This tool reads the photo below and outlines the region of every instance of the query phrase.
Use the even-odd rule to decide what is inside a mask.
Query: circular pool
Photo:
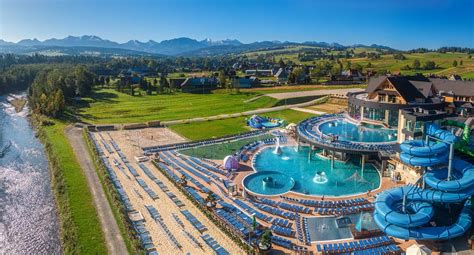
[[[360,142],[371,143],[392,142],[396,141],[397,130],[389,129],[376,126],[372,125],[356,125],[353,123],[340,118],[340,119],[331,120],[320,124],[318,127],[319,131],[325,135],[334,135],[338,136],[338,140],[343,141]]]
[[[253,193],[260,195],[277,195],[285,193],[289,191],[293,188],[295,182],[292,178],[280,172],[272,171],[262,171],[260,172],[254,173],[245,177],[243,183],[246,188]]]
[[[251,192],[263,195],[277,195],[292,191],[308,195],[345,196],[363,193],[376,188],[380,187],[380,177],[377,170],[370,164],[366,164],[363,173],[360,164],[350,161],[346,163],[334,161],[334,168],[331,169],[331,161],[313,153],[310,160],[308,159],[309,151],[309,147],[301,147],[297,151],[297,147],[291,146],[281,147],[281,154],[274,154],[274,147],[268,147],[260,151],[256,157],[253,167],[257,172],[246,177],[243,182],[245,188]],[[267,177],[272,177],[273,180],[278,180],[279,185],[272,187],[264,187],[262,180]],[[288,185],[284,184],[286,178]]]

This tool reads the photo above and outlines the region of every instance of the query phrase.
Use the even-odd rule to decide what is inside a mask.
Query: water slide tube
[[[407,186],[391,189],[381,193],[377,198],[375,205],[374,219],[378,226],[386,233],[392,236],[403,239],[428,240],[435,240],[455,238],[462,235],[468,230],[472,223],[471,201],[467,199],[474,194],[474,166],[462,160],[453,160],[452,178],[447,181],[448,169],[431,169],[424,176],[425,183],[433,189],[422,189],[415,186]],[[400,147],[402,151],[400,157],[403,162],[410,165],[431,167],[446,162],[449,146],[443,143],[416,141],[406,141]],[[434,210],[431,204],[432,202],[449,203],[455,203],[464,202],[464,206],[456,222],[450,226],[433,226],[429,224],[434,214]],[[442,130],[437,126],[432,124],[427,126],[426,133],[444,141],[451,143],[456,142],[456,137],[447,131]],[[403,200],[406,195],[406,202],[405,210],[402,210]]]
[[[426,142],[427,141],[418,140],[404,141],[400,146],[401,151],[400,158],[404,163],[414,166],[419,166],[426,167],[444,163],[447,161],[449,154],[449,145],[443,142],[452,143],[456,143],[456,136],[449,132],[441,129],[435,124],[431,123],[427,123],[425,129],[425,133],[440,140],[445,142],[432,141]]]

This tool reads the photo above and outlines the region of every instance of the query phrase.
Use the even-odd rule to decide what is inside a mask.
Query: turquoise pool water
[[[350,122],[346,121],[342,119],[337,119],[339,120],[329,121],[321,124],[319,127],[320,132],[326,135],[332,134],[338,136],[340,141],[365,142],[387,142],[396,141],[396,135],[397,131],[392,129],[378,128],[373,125],[364,125],[358,126]]]
[[[252,174],[248,176],[244,180],[244,185],[247,187],[252,187],[251,192],[264,195],[276,195],[287,192],[293,188],[295,183],[292,178],[284,174],[278,172],[272,171],[263,171]]]
[[[380,177],[376,169],[371,164],[366,164],[364,173],[361,172],[361,168],[359,164],[351,162],[346,163],[335,161],[334,165],[334,169],[331,170],[331,164],[329,160],[312,154],[312,159],[308,160],[309,147],[300,147],[298,152],[294,146],[282,147],[282,154],[278,155],[273,153],[274,147],[265,148],[256,157],[254,167],[257,172],[268,171],[274,171],[289,177],[294,180],[294,186],[290,189],[296,192],[311,195],[344,196],[367,192],[369,190],[377,188],[380,184]],[[253,182],[244,180],[244,186],[249,190],[256,193],[266,195],[272,195],[284,193],[288,191],[287,187],[278,190],[272,189],[272,193],[268,193],[262,187],[262,183],[257,181]],[[317,179],[317,172],[323,172],[326,174]],[[252,176],[251,174],[246,179]]]

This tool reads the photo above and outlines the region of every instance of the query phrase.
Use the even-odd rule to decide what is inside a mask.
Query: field
[[[191,140],[199,140],[219,137],[222,136],[236,134],[251,131],[246,125],[246,118],[251,116],[246,117],[240,117],[218,120],[185,124],[181,124],[169,126],[172,130],[185,137]],[[297,123],[302,120],[313,116],[312,114],[293,110],[285,110],[262,114],[262,115],[284,119],[288,123]]]
[[[444,75],[457,74],[461,75],[464,79],[474,79],[474,59],[468,58],[468,54],[464,53],[447,53],[430,52],[426,53],[402,53],[407,58],[404,60],[398,60],[394,59],[392,54],[388,54],[382,55],[380,59],[357,58],[341,59],[344,61],[351,61],[352,64],[358,63],[365,67],[370,62],[372,66],[370,69],[380,72],[390,71],[391,72],[396,72],[400,71],[403,74],[410,74],[419,73]],[[292,47],[279,50],[271,50],[248,52],[244,54],[252,58],[256,58],[260,54],[273,54],[276,60],[282,59],[286,62],[291,61],[298,64],[314,65],[314,61],[307,61],[303,62],[298,60],[298,51],[302,51],[303,47],[300,46],[296,47]],[[439,67],[433,70],[402,70],[402,67],[407,65],[412,66],[414,59],[418,59],[422,66],[426,61],[430,60],[434,61]],[[367,52],[367,53],[376,51],[372,48],[364,48],[359,47],[355,48],[350,48],[356,53]],[[458,63],[457,67],[453,67],[452,63],[456,59]],[[335,54],[339,53],[339,51],[331,51],[330,53]],[[462,59],[463,64],[459,65]]]
[[[234,153],[238,150],[243,146],[250,143],[264,139],[274,137],[268,134],[267,135],[263,135],[255,137],[243,139],[234,142],[218,144],[201,147],[181,150],[179,152],[183,154],[195,157],[221,160],[225,157]]]
[[[47,150],[53,177],[53,184],[56,200],[60,208],[61,227],[62,229],[61,237],[65,254],[106,254],[107,251],[101,226],[93,203],[91,194],[85,177],[77,161],[70,145],[64,133],[65,123],[60,121],[54,121],[54,125],[46,126],[41,127],[43,136],[41,138],[46,145]]]
[[[348,104],[346,99],[342,99],[330,98],[327,102],[323,104],[319,104],[306,107],[304,108],[306,109],[324,112],[329,113],[336,113],[347,109]]]
[[[78,107],[77,114],[84,122],[99,124],[108,123],[129,123],[144,122],[154,120],[172,120],[189,118],[194,117],[203,117],[217,115],[225,113],[234,113],[273,106],[278,100],[268,97],[262,97],[257,100],[245,103],[245,101],[256,96],[256,93],[227,94],[223,93],[207,94],[196,94],[178,93],[167,95],[152,95],[132,96],[109,89],[102,89],[94,92],[91,97],[84,98]]]

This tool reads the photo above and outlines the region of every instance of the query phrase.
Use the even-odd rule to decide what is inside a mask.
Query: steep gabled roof
[[[419,92],[426,98],[428,98],[432,89],[433,84],[432,82],[418,81],[411,81],[410,79],[410,83],[413,84],[414,88],[415,86]]]
[[[404,99],[407,102],[412,102],[419,98],[425,99],[426,97],[409,81],[407,77],[399,76],[394,76],[390,77],[386,77]]]
[[[379,86],[387,77],[388,76],[379,76],[377,77],[371,78],[368,83],[366,90],[367,93],[371,93],[375,91]]]

